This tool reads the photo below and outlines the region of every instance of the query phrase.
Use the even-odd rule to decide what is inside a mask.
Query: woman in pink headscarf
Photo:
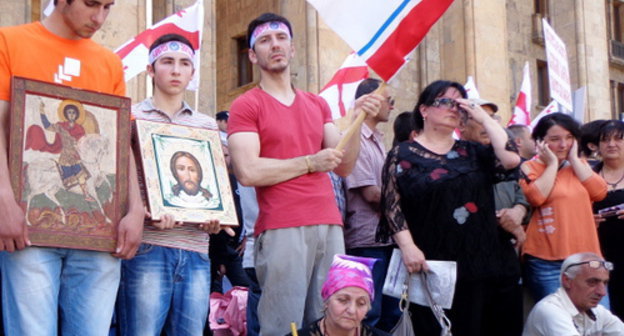
[[[335,255],[321,292],[324,302],[323,317],[305,328],[298,330],[298,336],[390,336],[387,333],[361,323],[370,309],[374,294],[372,274],[372,269],[376,259],[343,255]]]

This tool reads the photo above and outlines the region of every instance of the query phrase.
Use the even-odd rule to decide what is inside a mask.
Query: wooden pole
[[[366,117],[366,113],[361,110],[356,119],[347,130],[341,139],[336,147],[337,150],[343,150],[346,145],[353,135],[355,134],[356,130],[359,130],[362,124]],[[386,82],[382,82],[379,86],[373,93],[376,94],[380,94],[386,87]]]

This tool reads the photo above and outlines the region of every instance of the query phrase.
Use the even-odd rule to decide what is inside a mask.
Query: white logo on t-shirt
[[[81,64],[80,60],[74,59],[75,58],[66,57],[64,63],[58,66],[58,72],[54,74],[54,83],[61,83],[64,81],[70,82],[72,80],[72,76],[76,77],[80,77],[80,70]]]

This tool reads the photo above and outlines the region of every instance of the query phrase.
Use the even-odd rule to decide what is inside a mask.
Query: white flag
[[[464,86],[465,89],[467,94],[467,98],[470,99],[480,99],[480,95],[477,89],[476,85],[472,76],[468,76],[466,84]]]
[[[545,109],[536,116],[530,124],[530,128],[532,129],[536,126],[540,119],[549,114],[557,112],[560,112],[558,103],[554,100],[552,102],[547,105]]]
[[[54,2],[54,0],[49,0],[48,4],[45,9],[44,8],[43,14],[47,17],[51,15],[55,7]]]
[[[521,85],[520,91],[518,95],[514,109],[513,115],[509,122],[507,126],[516,124],[525,125],[531,125],[531,102],[532,98],[531,93],[531,88],[530,75],[529,64],[530,63],[526,62],[523,71],[523,79]]]
[[[405,65],[410,53],[414,50],[432,26],[450,6],[454,0],[308,0],[326,24],[336,33],[383,79],[387,81],[394,77],[401,67]]]
[[[368,65],[355,53],[351,53],[345,60],[341,66],[336,72],[332,78],[319,93],[322,98],[326,100],[331,110],[333,120],[338,119],[345,116],[348,109],[351,108],[355,99],[355,93],[357,88],[360,83],[369,76]]]

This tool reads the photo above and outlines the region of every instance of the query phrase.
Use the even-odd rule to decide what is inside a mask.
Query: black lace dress
[[[624,221],[615,216],[607,218],[605,222],[600,223],[598,230],[598,234],[602,252],[605,259],[614,263],[614,269],[611,273],[608,287],[610,304],[612,312],[622,319],[624,319],[624,245],[622,241],[624,238]],[[593,204],[594,213],[601,209],[624,203],[624,189],[609,190],[607,195],[604,199]],[[604,164],[600,163],[593,169],[599,173]]]
[[[325,334],[321,330],[321,326],[320,326],[322,319],[319,319],[306,327],[298,330],[297,333],[300,336],[330,336]],[[359,335],[357,336],[390,336],[390,334],[375,328],[369,326],[364,324],[362,324]],[[292,336],[292,333],[290,333],[285,336]]]
[[[389,153],[383,173],[383,207],[386,217],[384,225],[378,233],[378,238],[382,239],[401,230],[409,229],[416,245],[422,250],[426,258],[432,260],[450,260],[458,262],[458,281],[467,280],[472,281],[487,278],[511,275],[518,272],[517,266],[504,257],[514,253],[510,244],[502,244],[498,236],[493,193],[493,185],[498,182],[511,179],[515,176],[514,171],[505,171],[499,164],[491,147],[465,141],[457,141],[447,154],[441,155],[432,152],[416,142],[399,144]]]

